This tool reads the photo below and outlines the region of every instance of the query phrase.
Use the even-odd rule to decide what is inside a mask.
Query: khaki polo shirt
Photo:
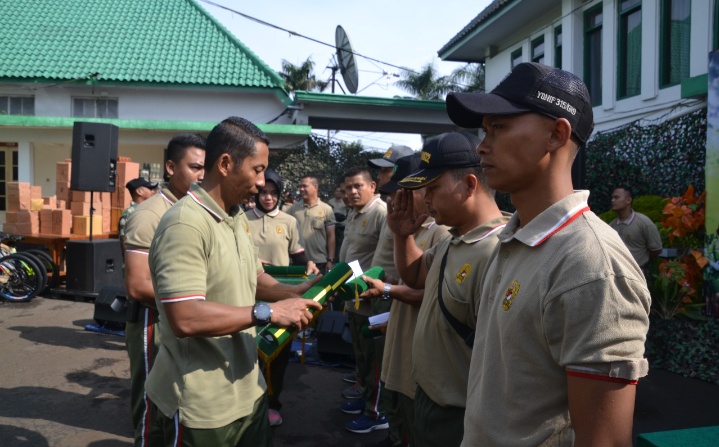
[[[219,428],[250,414],[256,401],[265,391],[265,383],[257,364],[257,352],[255,327],[226,336],[178,338],[173,334],[165,314],[165,307],[182,300],[204,300],[235,307],[252,306],[255,302],[257,275],[262,272],[244,213],[238,208],[237,214],[230,216],[198,185],[193,185],[187,195],[168,211],[160,222],[150,250],[150,269],[158,307],[161,316],[160,323],[162,345],[146,383],[146,390],[150,398],[165,416],[170,417],[179,411],[180,422],[187,427],[205,429]]]
[[[372,266],[378,266],[382,267],[387,275],[390,275],[395,278],[399,278],[399,274],[395,266],[394,257],[394,239],[393,234],[386,223],[381,230],[377,245],[371,263]]]
[[[330,257],[328,252],[327,243],[327,228],[333,228],[335,224],[334,212],[330,206],[319,199],[314,205],[310,206],[306,205],[303,201],[298,202],[289,209],[288,214],[292,215],[297,220],[305,251],[308,259],[316,263],[326,263]]]
[[[296,219],[283,211],[276,209],[266,214],[256,208],[254,208],[246,213],[252,238],[259,251],[259,259],[268,262],[272,265],[283,266],[290,266],[290,255],[303,253],[304,249],[300,241],[300,236]]]
[[[383,355],[381,378],[385,382],[387,389],[400,392],[410,398],[414,399],[416,384],[411,374],[407,374],[412,369],[412,346],[419,308],[395,299],[392,301],[385,339],[385,345]],[[447,227],[438,225],[430,217],[414,235],[414,240],[417,246],[425,252],[442,240],[451,237]]]
[[[647,362],[643,357],[650,305],[650,297],[641,271],[616,232],[589,210],[587,205],[588,191],[578,191],[551,206],[517,232],[518,216],[514,215],[499,237],[500,243],[484,276],[469,382],[463,446],[551,445],[570,446],[575,442],[568,407],[567,374],[602,380],[636,380],[647,373]]]
[[[345,229],[340,261],[347,262],[358,260],[364,272],[373,266],[371,262],[378,244],[382,229],[385,225],[386,219],[386,203],[381,199],[379,194],[376,194],[364,207],[350,214],[345,222]]]
[[[128,216],[125,226],[125,246],[126,250],[138,250],[145,251],[149,250],[151,243],[160,220],[166,212],[178,200],[170,191],[167,184],[162,184],[160,191],[148,199],[137,205],[135,211]]]
[[[448,310],[457,320],[471,328],[475,327],[482,273],[498,241],[497,236],[508,219],[508,215],[487,222],[459,237],[451,231],[453,237],[445,239],[427,251],[423,257],[428,267],[423,299],[417,319],[412,349],[413,363],[412,371],[415,381],[432,400],[440,406],[465,407],[471,350],[447,320],[439,306],[437,293],[439,282],[441,259],[449,249],[442,288],[443,300]]]
[[[650,258],[649,252],[662,249],[661,237],[655,224],[646,215],[633,211],[629,219],[625,221],[621,221],[617,218],[610,223],[611,227],[617,232],[638,264],[642,267],[646,266],[649,262]]]

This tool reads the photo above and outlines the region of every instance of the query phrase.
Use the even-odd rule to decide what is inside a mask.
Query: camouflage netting
[[[614,188],[619,185],[626,185],[633,189],[634,196],[655,195],[666,197],[682,195],[691,183],[699,193],[705,189],[704,167],[705,163],[707,119],[706,108],[673,120],[654,124],[640,121],[596,135],[588,144],[586,150],[586,180],[585,187],[591,191],[589,203],[593,211],[600,213],[609,209],[611,194]]]

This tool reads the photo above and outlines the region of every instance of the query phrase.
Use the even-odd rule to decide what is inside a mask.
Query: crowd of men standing
[[[583,82],[568,72],[532,63],[518,65],[491,93],[451,93],[446,100],[447,114],[460,128],[482,129],[481,133],[451,132],[429,139],[420,152],[394,145],[382,158],[346,171],[329,204],[319,200],[317,176],[306,174],[299,185],[302,200],[282,210],[283,180],[268,167],[269,138],[249,121],[233,116],[214,127],[206,140],[196,135],[178,135],[169,143],[166,167],[170,179],[126,216],[123,239],[127,296],[138,306],[137,317],[128,323],[127,345],[131,360],[132,400],[135,445],[192,446],[271,446],[271,426],[282,423],[279,398],[289,352],[276,358],[267,385],[257,358],[255,327],[271,323],[303,330],[320,304],[299,297],[339,261],[358,261],[363,272],[380,265],[385,271],[384,280],[363,276],[370,287],[356,300],[345,303],[357,370],[342,379],[356,383],[342,393],[349,400],[339,409],[359,416],[345,426],[356,434],[388,429],[387,446],[630,445],[636,380],[648,373],[644,350],[650,300],[643,273],[615,230],[596,217],[587,206],[588,191],[573,191],[570,166],[593,130],[592,104]],[[300,285],[283,285],[264,272],[263,265],[286,265],[291,262],[318,276]],[[512,216],[497,209],[494,191],[508,192],[516,211]],[[337,247],[335,213],[345,211],[343,244]],[[369,327],[369,316],[390,312],[386,325]],[[380,168],[375,182],[370,167]],[[252,199],[256,207],[242,209]]]

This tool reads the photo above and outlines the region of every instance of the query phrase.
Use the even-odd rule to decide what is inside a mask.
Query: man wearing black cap
[[[497,190],[507,192],[517,210],[499,237],[499,244],[484,275],[470,374],[463,446],[546,445],[631,445],[636,380],[647,374],[647,361],[643,357],[650,299],[641,270],[616,233],[587,207],[588,191],[573,191],[571,167],[579,148],[586,143],[593,130],[593,110],[585,84],[572,73],[534,63],[524,63],[517,66],[491,93],[451,93],[446,100],[448,115],[458,125],[469,128],[482,127],[486,133],[479,150],[488,184]]]
[[[157,191],[158,183],[149,181],[143,177],[139,177],[130,181],[125,185],[132,198],[130,206],[124,210],[120,217],[118,224],[118,236],[123,246],[123,258],[124,256],[125,227],[128,216],[135,211],[137,205],[141,203],[145,200],[153,196]]]
[[[424,253],[417,245],[414,236],[428,215],[416,215],[411,191],[399,190],[388,208],[388,223],[394,234],[395,262],[402,279],[407,285],[424,291],[415,329],[412,352],[413,365],[412,372],[417,385],[414,402],[414,446],[459,446],[462,439],[469,370],[472,351],[470,344],[475,327],[482,273],[498,241],[497,235],[508,219],[498,208],[494,199],[494,191],[487,186],[480,167],[480,159],[476,151],[481,141],[476,135],[465,132],[452,132],[437,136],[426,143],[420,155],[420,169],[401,180],[398,185],[407,189],[427,188],[424,200],[437,223],[451,227],[451,238],[446,238]]]
[[[381,379],[383,384],[385,405],[390,426],[390,440],[393,445],[415,445],[412,429],[414,418],[414,398],[416,391],[416,383],[409,372],[412,368],[412,347],[415,328],[424,290],[410,288],[400,280],[397,285],[363,276],[370,288],[361,296],[391,303],[389,320],[386,324],[386,330],[383,354],[381,364]],[[420,168],[420,152],[412,155],[398,159],[394,173],[389,181],[379,188],[392,199],[400,188],[399,182]],[[415,244],[423,251],[427,251],[442,240],[450,236],[447,227],[436,224],[434,218],[428,217],[413,236]],[[424,201],[425,187],[412,190],[415,216],[428,214],[427,205]],[[392,254],[394,250],[394,240],[390,239]],[[393,269],[395,257],[391,256]],[[400,438],[395,441],[394,436]]]
[[[393,174],[395,165],[399,159],[413,154],[414,152],[410,147],[402,145],[392,145],[385,153],[382,158],[374,159],[369,159],[368,164],[372,167],[380,169],[377,179],[377,183],[380,187],[389,181]]]

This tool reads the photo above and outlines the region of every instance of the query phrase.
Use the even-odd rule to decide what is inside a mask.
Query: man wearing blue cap
[[[467,128],[482,127],[486,134],[479,149],[484,174],[490,187],[508,193],[517,210],[499,237],[499,244],[484,275],[469,380],[463,446],[547,445],[560,446],[599,445],[606,446],[631,445],[636,381],[647,373],[644,345],[649,319],[650,298],[641,270],[615,231],[588,209],[588,191],[573,191],[571,168],[577,152],[588,140],[593,130],[593,112],[587,88],[578,77],[566,71],[534,63],[518,64],[491,93],[452,93],[446,98],[447,113],[454,123]]]
[[[437,223],[450,227],[451,238],[447,238],[425,252],[416,244],[414,236],[428,215],[415,216],[412,191],[399,190],[388,208],[388,223],[394,235],[395,262],[401,278],[408,286],[424,290],[415,330],[412,351],[413,364],[412,373],[417,385],[414,402],[413,446],[459,446],[462,439],[468,377],[472,350],[469,344],[473,338],[483,270],[498,241],[497,235],[508,219],[498,208],[494,199],[494,191],[487,186],[480,167],[481,160],[476,151],[481,141],[476,135],[465,132],[452,132],[440,135],[428,141],[421,152],[419,169],[399,182],[399,186],[408,189],[426,188],[424,200]]]

